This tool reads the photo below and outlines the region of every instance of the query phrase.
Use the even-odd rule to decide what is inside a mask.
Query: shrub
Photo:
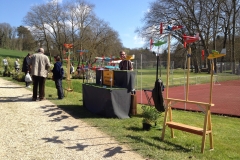
[[[154,107],[150,106],[142,106],[142,110],[143,110],[142,114],[143,118],[143,123],[149,123],[147,124],[155,123],[155,125],[158,119],[161,115],[161,112],[157,111],[158,110]]]

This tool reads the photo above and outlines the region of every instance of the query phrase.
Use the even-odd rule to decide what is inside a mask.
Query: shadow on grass
[[[81,105],[58,105],[57,107],[68,113],[70,115],[76,119],[83,118],[104,118],[104,117],[94,114],[90,112],[85,108]]]
[[[142,131],[146,131],[142,129],[144,128],[134,127],[126,127],[126,130],[128,130],[137,132]],[[162,129],[162,127],[160,126],[153,126],[155,125],[151,126],[151,130],[156,130],[161,131]]]
[[[133,139],[137,140],[135,141],[143,142],[147,145],[149,146],[153,146],[160,150],[170,151],[170,152],[174,151],[179,152],[177,151],[182,152],[191,152],[192,150],[185,148],[183,146],[173,143],[172,143],[168,141],[163,141],[158,137],[153,137],[151,138],[155,140],[153,141],[160,141],[160,143],[150,143],[153,142],[145,139],[143,138],[145,137],[135,136],[129,135],[126,137]],[[165,144],[160,144],[163,143]]]

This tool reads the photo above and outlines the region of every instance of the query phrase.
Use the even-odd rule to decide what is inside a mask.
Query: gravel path
[[[0,156],[0,160],[55,160],[53,159],[62,160],[99,160],[103,159],[120,160],[141,160],[143,158],[132,150],[120,144],[112,138],[101,132],[95,128],[78,119],[75,119],[65,112],[57,107],[48,100],[35,102],[31,101],[32,92],[18,85],[0,78]]]

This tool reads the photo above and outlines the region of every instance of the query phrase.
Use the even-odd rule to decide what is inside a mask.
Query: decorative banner
[[[204,50],[202,50],[201,55],[203,61],[204,59]]]
[[[88,52],[88,50],[77,50],[77,52]]]
[[[150,51],[152,49],[152,45],[156,46],[160,46],[166,43],[168,42],[166,40],[160,41],[158,41],[154,43],[153,42],[152,37],[150,40]]]
[[[168,26],[166,30],[171,31],[179,30],[183,28],[183,26],[179,25],[175,26]]]
[[[150,51],[152,49],[153,41],[151,37],[150,42]]]
[[[220,54],[218,51],[214,50],[213,49],[211,54],[208,54],[210,55],[206,58],[211,59],[222,57],[226,55],[226,48],[223,48]]]
[[[67,54],[72,54],[74,52],[64,52]]]
[[[160,34],[164,33],[163,32],[163,23],[160,23]]]
[[[184,42],[189,43],[193,43],[199,40],[200,39],[199,34],[198,32],[196,35],[197,36],[188,36],[184,34],[183,37]]]
[[[159,41],[154,43],[153,42],[154,46],[160,46],[168,42],[166,41]]]
[[[64,46],[66,49],[70,49],[73,48],[73,44],[66,44],[65,42]]]

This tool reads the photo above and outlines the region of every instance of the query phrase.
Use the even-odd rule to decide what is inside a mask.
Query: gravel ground
[[[116,160],[139,160],[144,159],[126,146],[120,144],[112,138],[93,127],[78,119],[75,119],[65,112],[57,107],[48,100],[35,102],[31,101],[32,92],[18,85],[0,78],[0,156],[0,160],[52,160],[56,159],[67,160],[99,160],[103,159]]]

